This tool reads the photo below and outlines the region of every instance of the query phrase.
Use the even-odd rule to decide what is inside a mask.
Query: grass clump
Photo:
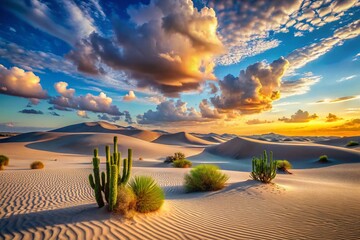
[[[291,174],[293,173],[289,172],[289,168],[290,169],[292,168],[292,164],[289,161],[285,160],[276,160],[276,164],[277,170],[283,171],[283,172]]]
[[[359,144],[359,142],[355,141],[349,141],[346,145],[346,147],[358,146]]]
[[[115,205],[113,210],[115,213],[119,213],[125,216],[125,217],[129,217],[133,216],[134,210],[135,212],[136,202],[136,196],[131,188],[127,186],[121,185],[119,185],[117,191],[117,201]]]
[[[4,166],[8,166],[9,162],[9,158],[8,157],[4,155],[0,155],[0,170],[4,170]]]
[[[165,157],[167,158],[165,160],[164,163],[172,163],[177,160],[186,159],[185,154],[181,152],[177,152],[172,156]]]
[[[154,179],[148,176],[137,176],[130,182],[130,186],[136,197],[136,202],[135,209],[137,212],[144,213],[152,212],[157,210],[163,205],[165,197],[164,193],[162,189],[155,181]]]
[[[186,159],[178,159],[180,160],[176,160],[173,162],[173,166],[176,168],[188,168],[192,166],[192,162]]]
[[[322,155],[321,157],[320,155],[318,162],[323,163],[328,163],[329,161],[328,156],[326,155]]]
[[[35,162],[31,163],[30,168],[33,169],[43,169],[44,168],[44,164],[40,161],[33,161]]]
[[[259,158],[257,157],[253,157],[252,164],[252,171],[250,175],[251,178],[255,180],[260,181],[263,183],[270,183],[276,176],[277,162],[273,160],[273,154],[271,151],[268,159],[266,149],[263,154]]]
[[[187,192],[194,192],[215,191],[224,188],[226,181],[230,178],[225,174],[221,173],[218,166],[214,165],[207,165],[201,164],[191,170],[189,174],[185,175],[185,188]]]

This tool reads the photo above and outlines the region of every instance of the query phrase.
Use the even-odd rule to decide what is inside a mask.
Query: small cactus
[[[269,162],[268,159],[266,149],[263,154],[264,155],[259,157],[261,158],[253,157],[252,164],[252,171],[250,175],[252,179],[260,181],[264,183],[270,183],[276,176],[276,172],[277,166],[276,161],[273,160],[273,154],[274,153],[270,152]]]

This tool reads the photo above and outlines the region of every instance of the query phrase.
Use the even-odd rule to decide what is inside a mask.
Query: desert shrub
[[[359,142],[353,141],[349,141],[346,145],[347,147],[358,146],[359,144]]]
[[[215,191],[224,188],[226,182],[229,178],[227,175],[222,173],[216,165],[207,165],[201,164],[196,167],[190,171],[190,173],[185,175],[185,188],[187,192],[194,192],[201,191],[199,192],[208,191]]]
[[[172,163],[177,160],[185,159],[186,158],[184,153],[180,152],[175,152],[173,156],[170,156],[166,157],[165,161],[163,162],[168,163]]]
[[[318,162],[322,163],[326,163],[329,162],[328,156],[326,155],[322,155],[321,157],[320,155]]]
[[[273,160],[273,154],[274,153],[270,152],[270,156],[268,160],[266,149],[263,154],[259,158],[255,157],[253,157],[252,164],[252,171],[250,175],[251,178],[255,180],[260,181],[264,183],[270,183],[276,176],[277,162]]]
[[[173,166],[176,168],[188,168],[192,166],[192,162],[186,159],[178,159],[180,160],[176,160],[173,162]]]
[[[121,185],[119,185],[117,191],[117,201],[113,210],[114,212],[119,213],[127,217],[131,217],[133,212],[134,212],[136,204],[136,196],[131,188],[127,186]]]
[[[0,155],[0,164],[3,164],[4,166],[8,166],[9,162],[9,158],[8,157],[4,155]]]
[[[44,164],[40,161],[33,161],[35,162],[31,163],[30,168],[33,169],[43,169],[44,168]]]
[[[139,157],[139,160],[142,161],[144,159],[141,157]]]
[[[276,164],[277,170],[279,170],[283,171],[287,173],[291,173],[288,170],[292,168],[292,164],[289,161],[285,160],[276,160]]]
[[[130,186],[132,190],[136,196],[136,202],[135,211],[143,213],[152,212],[157,210],[163,205],[165,197],[164,193],[162,189],[155,181],[154,179],[148,176],[137,176],[130,182]]]

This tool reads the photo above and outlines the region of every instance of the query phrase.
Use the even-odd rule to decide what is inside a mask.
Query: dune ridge
[[[157,139],[152,142],[165,144],[172,145],[210,145],[215,143],[208,141],[207,141],[200,138],[194,136],[188,133],[184,132],[180,132],[178,133],[162,135]]]

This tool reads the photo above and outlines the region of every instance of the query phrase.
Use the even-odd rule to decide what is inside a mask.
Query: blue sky
[[[360,2],[355,0],[338,1],[334,0],[308,1],[267,1],[263,0],[247,1],[168,1],[162,0],[140,1],[41,1],[37,0],[21,1],[4,0],[0,8],[0,107],[2,111],[0,118],[0,131],[23,131],[49,129],[80,122],[104,120],[123,125],[131,125],[143,128],[161,128],[171,131],[182,131],[194,126],[198,132],[216,131],[220,133],[229,132],[240,134],[264,133],[271,131],[292,134],[303,134],[352,135],[360,130],[360,71]]]

